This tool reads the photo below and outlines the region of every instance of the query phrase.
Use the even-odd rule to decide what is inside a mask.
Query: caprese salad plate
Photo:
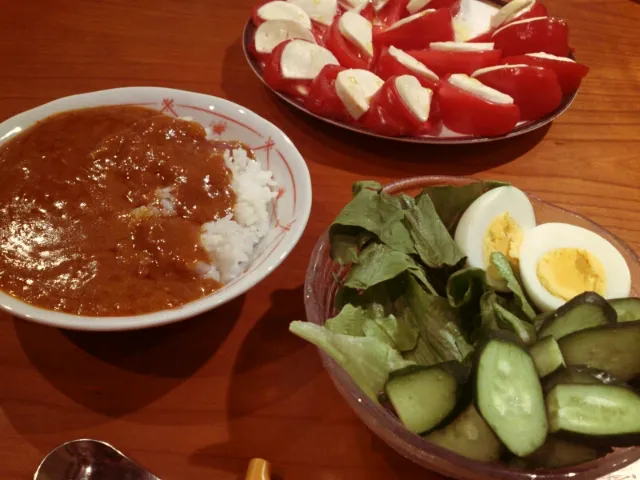
[[[479,143],[521,135],[548,124],[569,108],[589,68],[575,60],[570,46],[568,25],[564,20],[554,17],[539,0],[513,0],[508,3],[477,0],[264,0],[255,6],[243,33],[243,47],[248,63],[264,84],[286,102],[315,117],[343,128],[374,136],[415,143]]]

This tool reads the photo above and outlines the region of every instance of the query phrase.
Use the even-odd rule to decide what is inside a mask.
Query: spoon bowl
[[[101,441],[88,439],[80,439],[65,443],[57,447],[48,454],[41,463],[34,476],[34,480],[111,480],[115,479],[124,480],[161,480],[133,461],[121,452],[109,444]]]

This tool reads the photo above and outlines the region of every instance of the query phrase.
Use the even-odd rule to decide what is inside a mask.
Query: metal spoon
[[[88,439],[80,439],[71,441],[61,445],[50,452],[41,463],[34,476],[34,480],[161,480],[105,442]]]
[[[152,474],[109,444],[101,441],[86,439],[81,439],[68,442],[57,447],[48,454],[41,463],[34,476],[34,480],[161,480],[156,476]],[[270,465],[264,459],[251,459],[245,480],[270,480]]]

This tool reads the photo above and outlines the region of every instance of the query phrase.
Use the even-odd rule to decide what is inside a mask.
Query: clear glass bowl
[[[495,463],[486,463],[469,459],[430,443],[421,437],[406,430],[395,416],[367,397],[354,383],[345,371],[328,356],[320,351],[323,364],[337,389],[365,424],[378,436],[401,455],[426,468],[457,479],[468,479],[549,480],[578,478],[582,480],[595,479],[616,471],[640,459],[640,447],[620,448],[605,456],[593,461],[570,467],[555,469],[522,470]],[[316,244],[311,256],[305,283],[305,302],[307,321],[321,325],[334,314],[333,301],[337,286],[333,276],[344,274],[344,268],[331,262],[328,235],[326,231]],[[632,286],[631,296],[640,296],[640,258],[621,240],[597,224],[581,216],[530,195],[538,223],[561,222],[580,226],[595,232],[610,241],[623,255],[631,270]],[[398,181],[385,187],[385,192],[392,194],[406,193],[415,196],[423,187],[438,185],[464,185],[478,180],[472,178],[439,176],[427,176]]]

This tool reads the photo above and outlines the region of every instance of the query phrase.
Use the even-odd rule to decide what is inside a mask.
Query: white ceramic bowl
[[[87,317],[51,311],[32,306],[0,291],[0,307],[16,316],[43,324],[75,330],[95,330],[106,331],[139,329],[171,323],[193,316],[221,305],[241,295],[269,275],[287,256],[299,240],[305,228],[311,209],[311,184],[309,172],[304,159],[288,137],[274,125],[252,112],[234,103],[212,96],[173,89],[150,87],[130,87],[81,94],[60,99],[20,114],[0,124],[0,144],[36,122],[58,112],[94,106],[131,104],[152,108],[176,117],[190,117],[213,132],[214,137],[224,140],[239,140],[251,147],[262,164],[272,171],[281,191],[271,213],[272,222],[269,233],[258,245],[251,263],[244,274],[212,294],[178,308],[135,316],[113,317]]]

